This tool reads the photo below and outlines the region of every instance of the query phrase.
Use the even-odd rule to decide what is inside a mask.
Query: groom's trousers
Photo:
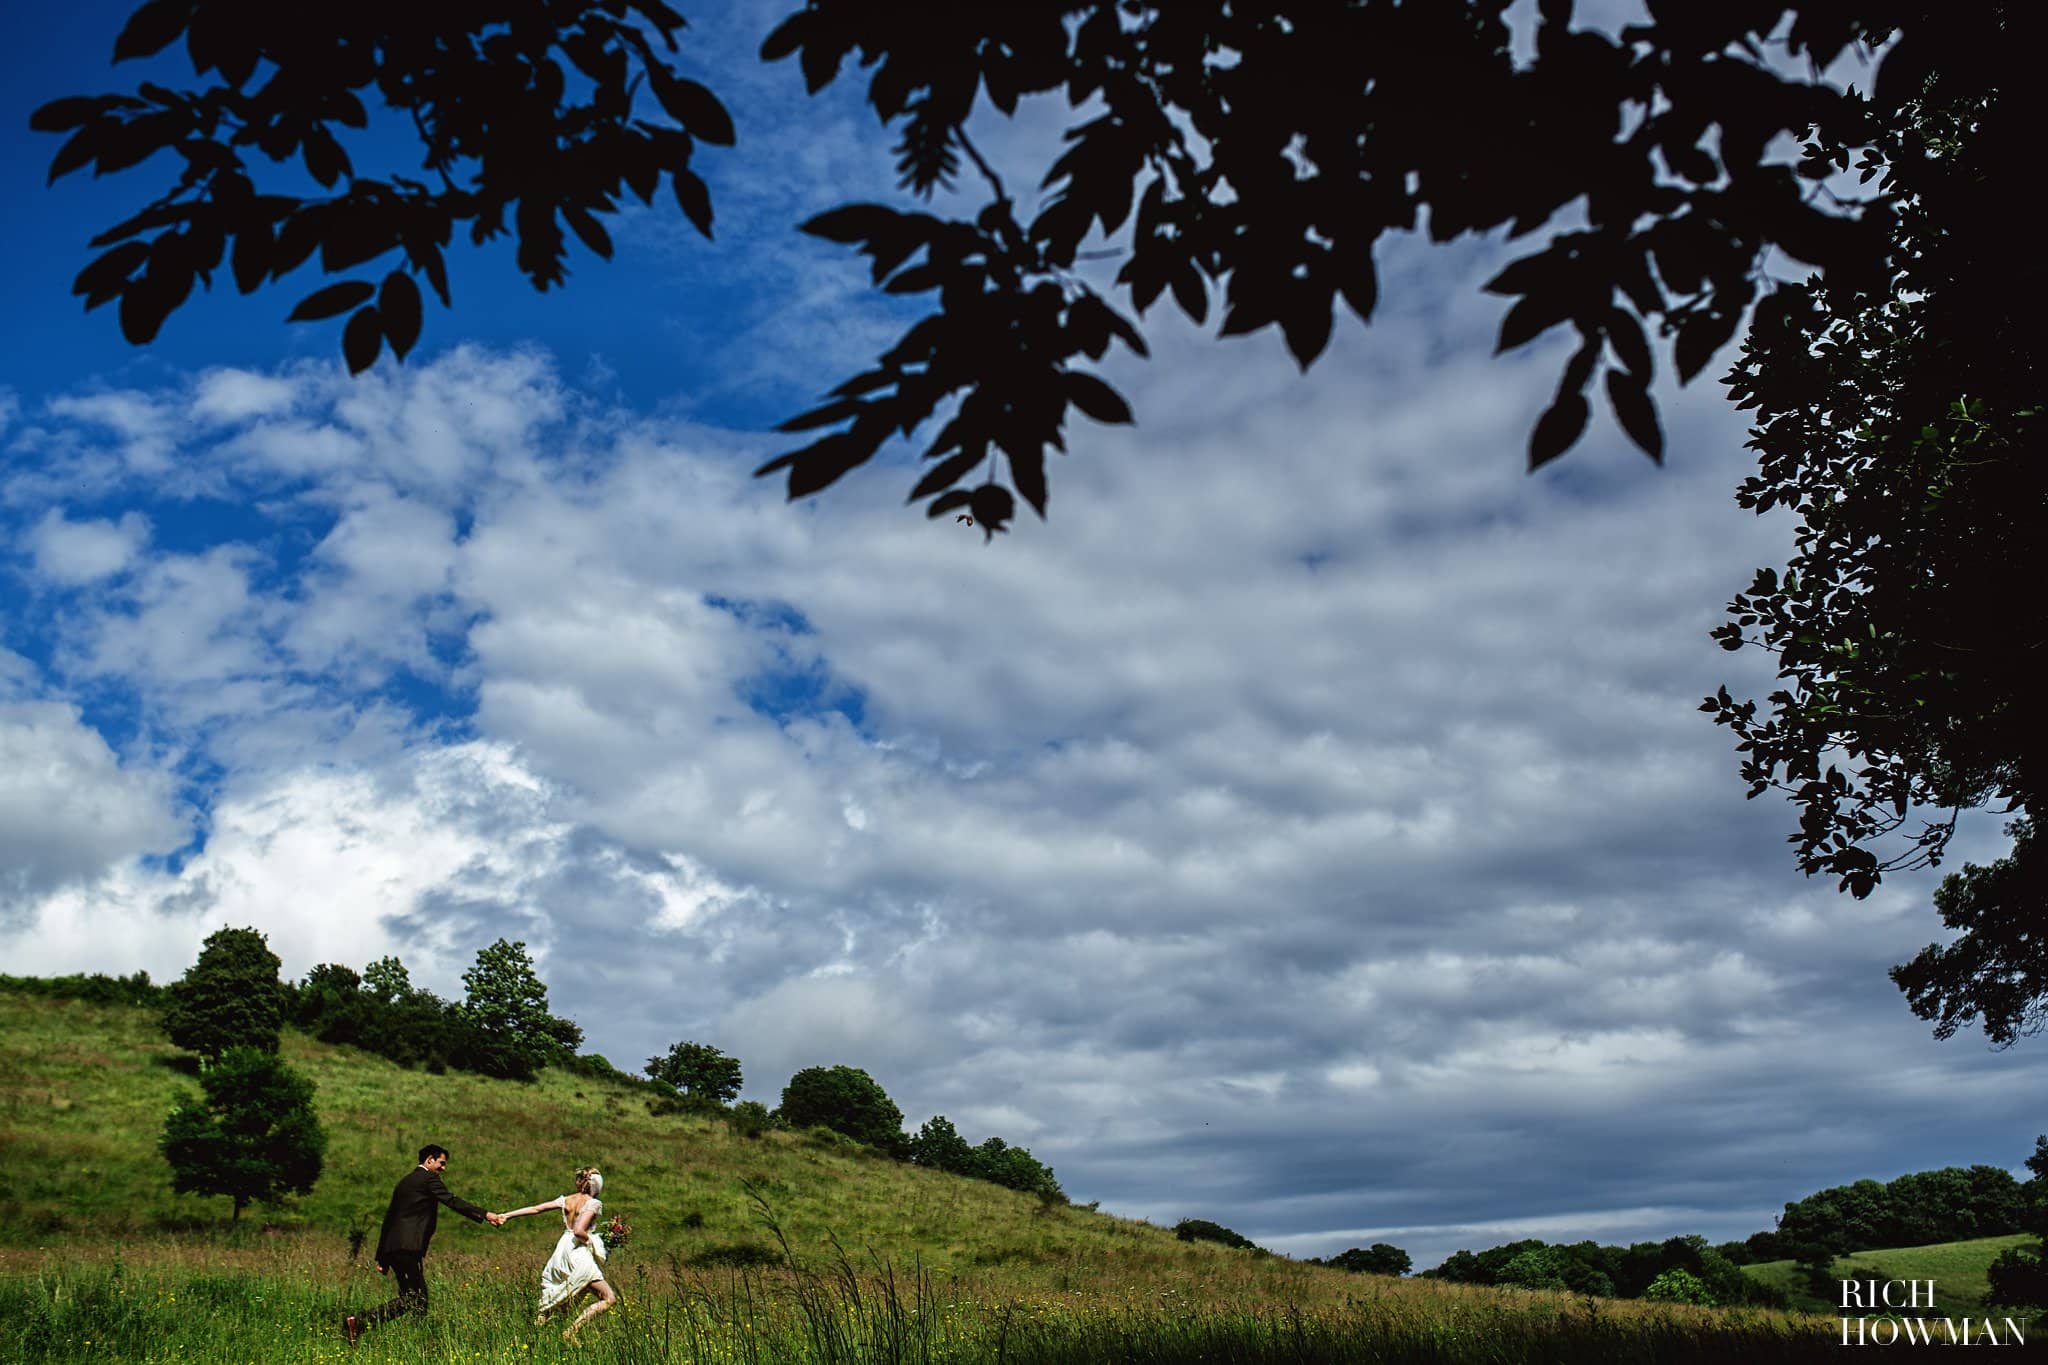
[[[364,1326],[377,1324],[408,1313],[424,1315],[427,1309],[428,1293],[423,1271],[423,1253],[389,1253],[388,1267],[398,1289],[397,1295],[389,1302],[363,1314],[360,1320]]]

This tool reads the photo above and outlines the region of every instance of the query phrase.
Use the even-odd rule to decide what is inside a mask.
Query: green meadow
[[[2026,1315],[2002,1309],[1994,1310],[1986,1303],[1988,1266],[2005,1249],[2026,1246],[2035,1240],[2022,1234],[1920,1246],[1859,1251],[1836,1259],[1831,1268],[1836,1280],[1934,1280],[1937,1309],[1924,1311],[1929,1316],[2013,1317],[2024,1320]],[[1794,1306],[1816,1313],[1839,1314],[1839,1294],[1823,1298],[1812,1293],[1791,1260],[1754,1263],[1743,1267],[1744,1273],[1782,1290]]]
[[[0,1245],[0,1349],[23,1361],[274,1362],[342,1359],[341,1315],[390,1295],[367,1258],[389,1189],[426,1140],[450,1148],[450,1188],[487,1208],[513,1207],[563,1193],[576,1166],[596,1162],[607,1170],[606,1207],[631,1221],[636,1236],[608,1265],[624,1307],[597,1321],[573,1348],[531,1322],[537,1275],[556,1233],[544,1216],[496,1230],[444,1217],[429,1262],[431,1315],[374,1330],[353,1353],[361,1361],[944,1362],[1432,1361],[1809,1361],[1833,1350],[1834,1317],[1706,1309],[1361,1275],[1177,1238],[1164,1228],[887,1160],[846,1142],[781,1131],[745,1138],[716,1117],[650,1113],[646,1092],[551,1070],[530,1086],[455,1073],[436,1076],[286,1033],[285,1058],[313,1079],[330,1149],[315,1191],[283,1208],[254,1206],[235,1224],[227,1200],[173,1195],[154,1141],[175,1092],[193,1085],[147,1011],[0,992],[0,1158],[14,1203]]]

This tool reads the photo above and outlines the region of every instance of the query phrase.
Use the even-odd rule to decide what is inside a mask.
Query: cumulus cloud
[[[87,882],[147,854],[168,852],[183,843],[189,831],[166,775],[149,767],[123,765],[96,730],[82,723],[77,707],[52,701],[0,701],[0,908],[0,936],[20,932],[41,897],[61,887]]]
[[[59,585],[73,587],[108,578],[123,572],[136,558],[149,536],[149,520],[137,512],[124,513],[118,520],[96,519],[70,521],[61,510],[53,508],[44,514],[27,536],[37,574]]]

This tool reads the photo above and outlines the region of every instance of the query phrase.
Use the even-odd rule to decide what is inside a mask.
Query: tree
[[[810,91],[822,91],[857,53],[877,117],[900,132],[901,186],[926,197],[973,165],[988,201],[968,219],[854,203],[812,219],[805,230],[870,255],[875,283],[893,293],[935,295],[937,310],[786,430],[830,431],[762,467],[787,473],[792,498],[815,491],[932,421],[931,470],[912,492],[935,514],[966,504],[993,533],[1022,498],[1045,514],[1045,455],[1074,411],[1102,423],[1132,420],[1123,398],[1075,362],[1099,360],[1113,340],[1144,355],[1144,338],[1111,297],[1141,314],[1165,292],[1197,323],[1219,302],[1225,336],[1277,327],[1304,368],[1325,349],[1337,301],[1367,320],[1378,298],[1373,252],[1385,234],[1426,228],[1437,242],[1506,226],[1519,236],[1577,208],[1586,222],[1514,264],[1488,287],[1516,300],[1501,331],[1503,349],[1569,322],[1582,341],[1530,442],[1532,464],[1556,457],[1584,431],[1596,369],[1620,424],[1654,458],[1663,442],[1649,395],[1652,321],[1688,380],[1738,328],[1770,247],[1845,277],[1870,277],[1886,257],[1882,204],[1822,208],[1785,166],[1764,161],[1773,136],[1810,132],[1821,157],[1842,162],[1872,141],[1931,69],[1955,64],[1988,89],[2029,78],[2031,7],[1832,0],[1710,8],[1663,3],[1615,37],[1571,26],[1571,0],[1542,0],[1533,59],[1517,60],[1503,0],[1419,5],[1199,1],[1146,7],[1095,0],[930,12],[842,0],[809,0],[766,36],[764,59],[794,58]],[[67,135],[50,172],[119,172],[175,147],[185,167],[171,190],[93,240],[105,249],[74,282],[89,308],[118,300],[123,335],[141,344],[225,258],[244,293],[284,279],[317,253],[326,272],[372,271],[303,297],[293,320],[348,317],[341,350],[359,371],[388,343],[401,358],[421,332],[420,276],[449,304],[443,249],[460,222],[478,244],[513,228],[517,264],[540,290],[563,281],[567,227],[596,256],[612,251],[602,220],[628,191],[650,204],[665,172],[682,214],[708,236],[713,207],[689,160],[697,143],[730,144],[734,129],[714,95],[657,57],[650,36],[672,50],[683,19],[659,0],[323,8],[307,14],[253,11],[233,0],[150,0],[115,39],[115,61],[158,53],[181,38],[203,88],[61,98],[35,111],[32,127]],[[1075,107],[1039,213],[1023,214],[965,131],[979,100],[1007,116],[1023,95],[1056,92]],[[368,124],[367,94],[411,122],[430,178],[360,172],[335,133]],[[1866,96],[1847,94],[1791,68],[1874,47],[1901,33]],[[328,195],[258,192],[249,150],[307,171]],[[1124,261],[1106,296],[1078,273],[1096,231]],[[644,78],[662,118],[637,117],[632,93]],[[991,475],[973,490],[956,487],[986,463]]]
[[[742,1086],[741,1062],[713,1046],[679,1040],[666,1055],[649,1058],[645,1070],[648,1076],[692,1098],[720,1105],[729,1103],[737,1098]]]
[[[279,979],[281,961],[268,949],[266,937],[254,928],[222,928],[206,938],[198,959],[168,991],[169,1002],[160,1021],[172,1044],[212,1061],[231,1048],[244,1046],[275,1053],[284,1017],[283,989]]]
[[[540,981],[524,943],[500,939],[479,952],[474,965],[463,974],[466,996],[459,1013],[467,1033],[463,1064],[486,1075],[531,1081],[541,1068],[572,1056],[583,1035],[579,1026],[549,1013],[546,986]]]
[[[1209,1220],[1188,1218],[1179,1221],[1173,1229],[1177,1239],[1184,1241],[1205,1241],[1237,1249],[1257,1251],[1262,1250],[1251,1240],[1228,1228]]]
[[[327,1139],[311,1105],[315,1087],[272,1052],[242,1045],[228,1049],[199,1076],[202,1095],[187,1094],[170,1110],[158,1148],[171,1167],[173,1191],[232,1198],[234,1221],[251,1201],[271,1202],[288,1193],[309,1193],[321,1172]]]
[[[974,1150],[945,1115],[935,1115],[923,1124],[912,1138],[909,1145],[910,1159],[914,1164],[959,1175],[971,1174],[974,1162]]]
[[[1398,1276],[1407,1275],[1413,1263],[1408,1253],[1397,1247],[1384,1243],[1375,1243],[1369,1248],[1351,1248],[1331,1258],[1327,1264],[1350,1272]]]
[[[811,1067],[798,1071],[783,1089],[779,1110],[788,1126],[800,1129],[821,1125],[850,1138],[893,1153],[903,1142],[901,1111],[865,1070],[840,1065],[829,1067]]]
[[[2046,769],[2031,714],[2048,613],[2036,594],[2011,591],[2048,573],[2040,522],[2048,476],[2038,452],[2044,387],[2037,322],[2048,291],[2033,231],[1996,203],[1996,178],[2020,151],[2014,117],[2038,107],[2038,92],[1981,83],[1964,55],[1929,70],[1881,139],[1867,172],[1899,205],[1887,272],[1872,284],[1821,278],[1780,289],[1760,311],[1729,383],[1740,406],[1754,410],[1758,472],[1739,489],[1737,501],[1760,512],[1791,507],[1799,521],[1795,553],[1783,570],[1762,568],[1716,634],[1729,650],[1758,645],[1776,655],[1781,684],[1764,708],[1721,691],[1702,705],[1739,738],[1750,796],[1779,789],[1798,806],[1797,864],[1859,897],[1872,893],[1887,872],[1940,863],[1962,811],[1987,805],[2018,813],[2010,856],[1945,879],[1935,899],[1945,925],[1962,936],[1892,970],[1912,1009],[1945,1038],[1977,1018],[1999,1046],[2041,1026],[2048,962],[2035,933],[2048,877],[2031,833]],[[1901,829],[1916,812],[1933,813],[1909,839]]]

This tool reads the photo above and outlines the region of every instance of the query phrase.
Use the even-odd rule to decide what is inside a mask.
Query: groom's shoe
[[[364,1329],[364,1325],[356,1315],[350,1313],[344,1317],[343,1330],[346,1342],[351,1347],[355,1346]]]

